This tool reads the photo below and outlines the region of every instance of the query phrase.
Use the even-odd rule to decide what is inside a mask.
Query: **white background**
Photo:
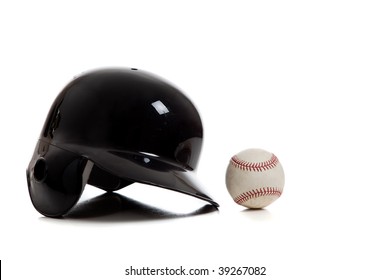
[[[205,268],[217,270],[219,266],[266,266],[267,276],[246,279],[389,279],[389,195],[390,137],[389,133],[390,47],[390,4],[385,1],[90,1],[21,1],[0,1],[0,121],[1,125],[0,252],[3,279],[132,279],[123,272],[130,266]],[[28,195],[25,172],[47,113],[56,95],[73,76],[83,71],[105,66],[126,66],[147,70],[170,80],[185,92],[197,106],[202,117],[205,131],[204,147],[198,169],[198,176],[210,194],[221,206],[218,212],[190,214],[203,206],[198,200],[160,189],[140,185],[125,189],[122,194],[142,202],[135,210],[109,211],[100,215],[55,220],[42,217],[32,206]],[[283,165],[286,176],[285,191],[280,199],[263,211],[247,211],[233,202],[226,191],[224,180],[227,163],[232,155],[248,147],[259,147],[275,153]],[[198,279],[243,279],[215,275]],[[85,193],[97,195],[88,185]]]

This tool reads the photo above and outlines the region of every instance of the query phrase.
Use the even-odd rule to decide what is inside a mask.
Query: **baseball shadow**
[[[272,213],[270,212],[266,209],[245,209],[241,211],[241,214],[245,217],[255,221],[267,221],[272,219]]]
[[[218,209],[210,204],[207,204],[189,213],[177,213],[154,207],[132,199],[117,193],[105,193],[103,194],[88,200],[79,203],[66,215],[61,218],[57,219],[42,217],[42,219],[61,221],[80,221],[103,222],[111,223],[120,222],[138,222],[158,220],[181,218],[194,216],[217,212],[218,212]]]

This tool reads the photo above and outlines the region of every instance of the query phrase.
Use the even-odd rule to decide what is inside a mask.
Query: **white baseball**
[[[236,203],[249,208],[264,208],[279,198],[283,191],[285,178],[283,169],[277,157],[273,154],[267,151],[260,149],[247,149],[237,154],[231,158],[226,173],[226,184],[228,191]]]

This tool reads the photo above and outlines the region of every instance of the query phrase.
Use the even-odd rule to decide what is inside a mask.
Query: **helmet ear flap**
[[[80,197],[88,180],[93,164],[93,163],[86,158],[53,146],[41,141],[39,141],[31,161],[27,170],[27,178],[29,191],[32,202],[37,211],[46,216],[51,217],[58,217],[65,214],[76,204]]]

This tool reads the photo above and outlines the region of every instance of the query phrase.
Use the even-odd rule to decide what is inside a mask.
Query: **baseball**
[[[240,205],[254,209],[266,207],[279,198],[283,191],[285,178],[283,169],[277,157],[273,154],[267,151],[260,149],[247,149],[233,156],[230,160],[226,173],[226,184],[228,191],[235,202]]]

